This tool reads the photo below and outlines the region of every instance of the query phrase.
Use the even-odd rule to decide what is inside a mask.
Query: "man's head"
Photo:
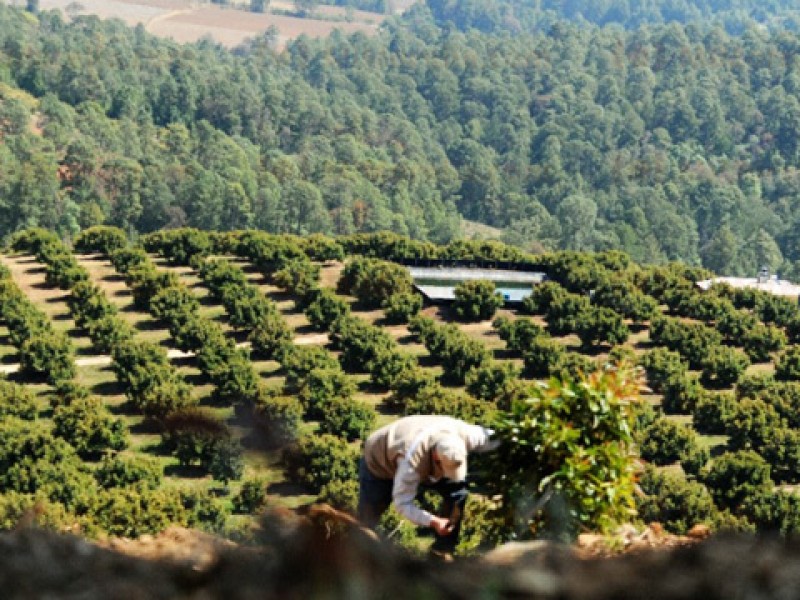
[[[439,440],[434,447],[434,451],[443,471],[443,476],[449,480],[458,482],[466,480],[467,470],[467,450],[464,442],[458,435],[447,435]]]

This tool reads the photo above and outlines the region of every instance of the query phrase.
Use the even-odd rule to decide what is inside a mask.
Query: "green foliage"
[[[681,376],[675,376],[666,383],[663,388],[662,408],[666,414],[690,414],[693,410],[699,400],[703,395],[704,391],[697,376],[692,373],[687,373]]]
[[[679,353],[662,347],[652,349],[642,356],[641,360],[641,364],[645,369],[649,386],[656,392],[662,392],[669,381],[677,377],[681,377],[685,376],[688,370],[688,364],[684,361]]]
[[[507,522],[519,534],[550,535],[558,537],[573,537],[583,526],[607,531],[615,523],[630,520],[634,505],[634,459],[631,431],[633,420],[630,403],[635,401],[638,382],[625,371],[605,370],[576,381],[561,381],[554,379],[534,389],[531,398],[513,403],[510,411],[504,412],[496,422],[495,435],[502,443],[492,455],[494,477],[492,483],[502,495]]]
[[[128,456],[120,454],[106,454],[102,459],[94,474],[99,485],[104,488],[122,488],[142,486],[152,490],[159,489],[163,479],[163,469],[156,458],[141,456]]]
[[[493,318],[497,310],[503,306],[504,302],[502,294],[497,291],[493,282],[484,280],[470,280],[457,284],[454,290],[455,299],[452,305],[452,309],[457,319],[468,322],[481,321]]]
[[[44,375],[47,381],[54,385],[61,381],[72,380],[76,374],[74,354],[74,348],[70,340],[65,334],[52,331],[43,331],[25,341],[20,348],[20,366],[23,371],[37,375]]]
[[[692,412],[693,418],[692,422],[694,428],[698,433],[706,435],[720,435],[725,434],[727,424],[734,414],[737,402],[733,394],[728,392],[710,393],[702,394],[698,400]]]
[[[438,414],[450,416],[470,422],[483,423],[491,419],[495,411],[495,407],[492,403],[472,397],[462,392],[436,385],[432,385],[421,388],[413,397],[406,398],[403,410],[405,415],[421,415]]]
[[[677,423],[667,418],[662,417],[657,419],[641,434],[640,451],[642,458],[656,465],[661,466],[673,463],[688,457],[696,450],[698,443],[696,436],[693,430],[685,425]]]
[[[610,309],[625,318],[630,319],[635,323],[644,323],[656,314],[657,302],[639,290],[630,282],[621,277],[617,276],[602,282],[593,292],[591,300],[594,305]]]
[[[602,307],[587,310],[575,319],[574,330],[580,339],[584,348],[590,348],[599,344],[607,344],[613,346],[626,343],[630,332],[621,315],[609,308]]]
[[[787,335],[779,328],[772,325],[764,325],[759,323],[746,332],[742,339],[742,347],[752,362],[766,362],[770,360],[772,354],[783,350],[787,342]]]
[[[298,297],[303,305],[305,299],[319,286],[320,266],[305,258],[291,260],[286,262],[282,269],[275,272],[273,276],[274,283],[280,288]]]
[[[725,431],[729,437],[728,446],[731,450],[737,450],[752,449],[758,451],[767,443],[774,431],[783,427],[784,423],[774,407],[759,399],[744,398],[737,403],[725,425]]]
[[[299,399],[293,396],[284,396],[270,393],[262,389],[257,398],[253,410],[256,422],[264,434],[265,441],[268,446],[281,446],[296,439],[302,423],[305,410]]]
[[[136,246],[134,247],[122,248],[112,252],[109,258],[116,271],[122,275],[127,275],[133,269],[148,264],[149,258],[143,248]]]
[[[344,511],[352,515],[356,514],[358,501],[359,485],[357,480],[334,480],[322,486],[317,499],[318,502],[326,503],[339,510]]]
[[[506,362],[500,363],[492,362],[470,371],[466,378],[466,389],[473,396],[484,401],[488,401],[505,410],[509,409],[512,402],[527,394],[527,386],[519,380],[520,370],[512,364]]]
[[[536,339],[544,334],[543,328],[527,318],[519,318],[512,321],[506,317],[499,317],[494,320],[492,324],[499,336],[506,344],[507,349],[513,352],[522,354],[533,344]]]
[[[193,314],[197,313],[199,309],[199,300],[192,292],[182,285],[163,288],[156,293],[150,300],[149,304],[152,315],[166,324],[178,323],[183,322]]]
[[[251,478],[243,481],[239,492],[232,500],[234,512],[240,514],[253,514],[257,513],[267,505],[267,481],[260,478]]]
[[[681,474],[671,471],[661,471],[648,466],[639,481],[640,487],[645,495],[637,498],[637,510],[641,519],[646,523],[655,522],[662,524],[666,530],[676,534],[685,534],[696,524],[713,525],[717,516],[717,510],[709,490],[702,483],[686,480]]]
[[[340,369],[339,363],[335,356],[325,349],[317,346],[306,346],[286,345],[278,358],[285,373],[285,390],[290,393],[295,392],[302,388],[308,375],[316,369]]]
[[[788,347],[777,357],[775,365],[775,377],[780,380],[790,380],[795,381],[800,380],[800,346],[793,345]]]
[[[423,317],[417,317],[410,323],[409,330],[417,335],[430,354],[441,362],[444,371],[443,376],[444,381],[458,385],[463,385],[468,372],[489,362],[490,358],[489,352],[481,342],[470,337],[452,324],[438,325],[431,320]]]
[[[297,395],[298,399],[301,403],[308,418],[318,420],[323,418],[330,404],[336,400],[350,399],[356,391],[356,385],[352,378],[337,366],[333,368],[314,368],[305,377]]]
[[[412,279],[410,273],[405,267],[386,261],[367,258],[354,258],[346,264],[337,287],[337,292],[355,296],[364,308],[378,308],[393,295],[412,292]]]
[[[289,475],[294,481],[308,486],[315,492],[319,492],[323,486],[334,481],[342,481],[355,480],[357,476],[357,464],[360,454],[357,448],[350,445],[344,440],[331,434],[305,436],[300,439],[295,447],[288,450],[284,457]]]
[[[777,483],[787,483],[794,484],[800,482],[800,433],[797,429],[777,428],[758,451],[761,455],[770,465],[772,479]]]
[[[761,492],[771,491],[774,484],[770,477],[770,467],[764,459],[750,449],[736,452],[728,452],[715,459],[706,473],[702,476],[702,481],[710,491],[717,506],[735,511],[747,498]]]
[[[326,403],[321,405],[321,418],[319,428],[319,433],[336,435],[350,441],[365,439],[367,435],[374,427],[377,417],[376,411],[370,406],[360,401],[350,397],[334,396]]]
[[[214,480],[221,481],[225,487],[230,480],[236,480],[240,479],[244,471],[244,465],[243,450],[240,442],[229,437],[225,437],[218,440],[212,445],[210,458],[207,467],[209,472]]]
[[[333,323],[342,317],[349,315],[350,311],[349,305],[346,300],[338,296],[334,291],[329,288],[322,288],[315,291],[311,300],[304,310],[305,314],[313,328],[317,331],[325,331],[329,330]]]
[[[127,430],[122,421],[113,417],[99,398],[91,396],[87,398],[77,399],[66,405],[56,407],[53,414],[53,434],[69,442],[82,457],[94,457],[107,450],[122,450],[128,445]]]
[[[15,383],[0,379],[0,417],[4,418],[12,416],[27,420],[32,420],[36,418],[37,412],[37,406],[36,399],[29,388]]]
[[[421,295],[415,292],[406,292],[404,293],[395,293],[391,295],[383,302],[382,307],[385,314],[386,322],[390,324],[403,324],[407,323],[421,311],[423,304],[423,299]]]
[[[750,364],[749,358],[739,350],[728,346],[710,347],[708,354],[703,362],[701,381],[707,388],[726,388],[735,384]]]
[[[293,332],[279,312],[275,311],[267,314],[257,323],[248,336],[248,340],[251,342],[253,351],[258,357],[268,359],[275,359],[285,345],[291,343],[293,336]]]
[[[74,240],[74,246],[76,251],[84,253],[99,253],[105,256],[109,256],[115,251],[125,248],[128,244],[128,240],[124,231],[118,228],[109,226],[93,226],[81,232]]]
[[[208,232],[190,228],[162,230],[147,235],[142,238],[142,244],[147,251],[157,253],[168,260],[172,265],[189,265],[193,258],[207,254],[211,249],[211,239]]]
[[[526,376],[538,378],[545,378],[556,372],[564,358],[566,351],[562,344],[546,335],[542,335],[534,339],[523,351],[524,373]]]
[[[697,322],[683,322],[677,319],[669,317],[657,317],[651,322],[650,333],[651,340],[656,344],[677,352],[689,362],[690,367],[696,369],[701,368],[706,357],[712,348],[720,345],[721,335],[715,330]]]
[[[98,526],[109,535],[132,538],[159,533],[172,524],[188,526],[188,514],[182,503],[179,492],[172,490],[149,490],[145,488],[121,488],[115,487],[99,492],[92,506],[91,516]]]
[[[472,494],[468,497],[465,509],[465,518],[463,519],[456,552],[457,556],[476,556],[490,550],[506,540],[507,533],[504,529],[501,515],[497,505],[487,499]]]

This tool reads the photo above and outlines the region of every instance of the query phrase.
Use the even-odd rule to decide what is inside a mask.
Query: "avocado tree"
[[[455,299],[452,305],[452,309],[457,319],[464,321],[480,321],[491,319],[499,308],[503,307],[504,301],[503,296],[497,291],[493,282],[484,280],[474,280],[461,282],[455,287],[454,292]]]
[[[631,405],[637,402],[638,382],[631,371],[622,368],[602,370],[576,380],[552,380],[533,389],[528,399],[514,401],[509,410],[500,412],[495,427],[495,437],[502,443],[491,455],[493,474],[490,484],[501,496],[506,525],[520,537],[549,535],[558,538],[573,538],[581,528],[608,530],[616,523],[630,520],[634,509],[635,444],[631,433],[634,418]]]

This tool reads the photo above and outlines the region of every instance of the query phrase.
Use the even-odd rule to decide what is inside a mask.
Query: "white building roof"
[[[785,280],[781,280],[774,277],[765,280],[757,278],[725,277],[718,277],[710,279],[696,282],[701,289],[708,290],[713,284],[720,283],[724,283],[736,288],[752,288],[771,293],[779,296],[800,297],[800,286]]]

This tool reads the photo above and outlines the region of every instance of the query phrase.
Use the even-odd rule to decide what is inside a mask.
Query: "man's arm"
[[[397,511],[404,517],[416,525],[426,527],[430,526],[433,515],[414,504],[420,482],[419,475],[406,458],[400,458],[393,485],[393,501]]]
[[[491,436],[494,432],[490,429],[476,425],[471,425],[466,433],[465,442],[466,447],[469,452],[477,452],[481,453],[491,451],[497,448],[500,444],[500,440],[491,440]]]
[[[453,530],[453,524],[446,518],[436,516],[419,508],[414,503],[420,481],[417,473],[406,459],[401,459],[394,481],[393,494],[393,501],[397,510],[402,516],[418,526],[433,527],[439,535],[448,535]]]

